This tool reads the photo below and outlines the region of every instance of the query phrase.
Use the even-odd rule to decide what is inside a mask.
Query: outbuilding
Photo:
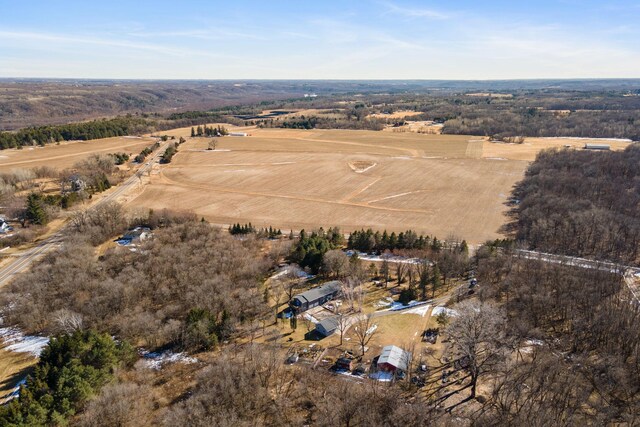
[[[610,150],[610,146],[605,144],[592,144],[586,143],[583,148],[586,150],[599,150],[606,151]]]
[[[294,296],[290,302],[290,305],[293,311],[298,314],[316,306],[322,305],[339,295],[341,288],[341,281],[331,281]]]
[[[332,316],[324,319],[316,324],[316,331],[325,337],[332,335],[338,328],[339,324],[338,316]]]
[[[404,350],[394,345],[390,345],[383,348],[382,352],[378,359],[376,366],[380,372],[381,371],[394,373],[397,371],[401,371],[405,372],[407,370],[411,356],[411,353]]]

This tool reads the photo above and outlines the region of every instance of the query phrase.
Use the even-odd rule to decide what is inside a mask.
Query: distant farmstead
[[[295,313],[300,313],[317,306],[322,305],[336,297],[341,292],[341,282],[337,281],[331,281],[294,296],[290,302],[290,306]]]
[[[583,148],[583,149],[588,150],[599,150],[606,151],[610,150],[610,145],[602,144],[585,144]]]

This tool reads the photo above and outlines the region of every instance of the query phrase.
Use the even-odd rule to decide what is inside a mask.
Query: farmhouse
[[[383,348],[382,352],[378,359],[376,366],[379,371],[391,372],[394,373],[399,370],[403,372],[407,370],[411,355],[412,354],[394,345],[390,345]]]
[[[248,134],[244,132],[233,132],[229,133],[229,136],[241,137],[245,137],[249,135]]]
[[[341,289],[341,282],[337,281],[331,281],[294,296],[290,302],[290,306],[294,312],[299,313],[303,312],[311,308],[324,304],[337,296]]]
[[[326,337],[334,333],[337,329],[339,325],[338,316],[331,316],[323,320],[316,324],[316,331],[320,334]]]
[[[605,151],[610,150],[610,146],[609,145],[601,144],[590,144],[588,143],[584,145],[583,149],[588,150],[601,150]]]
[[[129,231],[120,238],[117,243],[122,246],[126,246],[138,243],[143,241],[149,238],[152,234],[150,229],[146,227],[137,227]]]

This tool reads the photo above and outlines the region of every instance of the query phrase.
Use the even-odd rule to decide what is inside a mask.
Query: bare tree
[[[407,272],[407,263],[397,262],[396,265],[396,269],[397,281],[398,285],[402,284],[405,280],[405,276]]]
[[[430,262],[426,258],[422,258],[417,265],[417,270],[419,285],[421,292],[421,297],[423,300],[426,299],[426,294],[427,286],[429,282],[430,274]]]
[[[346,275],[349,267],[349,258],[342,250],[337,249],[331,250],[325,253],[323,257],[323,270],[328,277],[332,275],[336,278],[342,277]]]
[[[354,332],[357,340],[360,347],[362,356],[364,356],[365,350],[367,345],[374,336],[375,336],[378,331],[379,333],[377,325],[373,323],[373,318],[371,314],[364,315],[364,314],[357,317],[354,324]]]
[[[451,340],[455,358],[459,361],[460,365],[466,368],[469,372],[471,393],[468,399],[473,399],[476,395],[477,382],[481,375],[490,370],[500,360],[501,352],[501,340],[504,334],[504,323],[503,314],[493,305],[475,300],[467,300],[455,306],[457,313],[446,328],[446,333]]]
[[[385,281],[385,288],[388,287],[388,283],[390,279],[390,267],[387,254],[383,255],[383,260],[381,264],[380,271],[381,276],[382,276]]]

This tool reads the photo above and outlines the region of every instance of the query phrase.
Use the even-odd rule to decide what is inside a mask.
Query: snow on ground
[[[0,341],[5,345],[4,349],[9,351],[25,353],[29,353],[38,358],[42,350],[49,342],[49,337],[31,336],[26,336],[16,328],[10,327],[8,328],[0,328]]]
[[[441,314],[442,313],[444,313],[449,316],[455,316],[458,314],[456,310],[446,308],[446,307],[441,306],[437,306],[435,307],[434,307],[432,312],[432,316],[437,316]]]
[[[378,326],[377,324],[373,324],[366,332],[365,335],[369,335],[374,333],[377,330]]]
[[[431,305],[427,304],[425,304],[403,311],[403,314],[416,314],[421,316],[423,318],[431,307]]]
[[[383,311],[398,311],[410,309],[414,307],[423,306],[427,304],[427,302],[421,301],[417,301],[413,300],[415,301],[411,301],[406,305],[405,305],[399,302],[393,302],[390,306],[390,307]]]
[[[276,279],[286,275],[290,270],[292,266],[286,266],[280,269],[280,270],[270,277],[272,279]],[[314,276],[307,273],[302,270],[298,270],[297,275],[300,278],[304,278],[309,279],[314,277]]]
[[[149,352],[145,350],[141,350],[140,353],[142,355],[145,366],[151,369],[158,370],[168,363],[174,363],[178,362],[186,364],[197,363],[198,359],[188,356],[184,352],[176,353],[169,350],[161,352]]]
[[[420,259],[416,258],[408,258],[399,256],[387,255],[383,256],[364,253],[358,251],[348,250],[344,253],[349,257],[356,253],[357,253],[360,260],[366,261],[381,262],[385,259],[389,262],[394,263],[420,264]]]
[[[374,307],[377,308],[388,307],[393,305],[394,303],[394,301],[392,297],[385,297],[385,298],[373,304]]]
[[[379,372],[372,373],[368,376],[372,379],[374,379],[383,382],[389,382],[393,380],[393,373],[384,371],[377,371]]]
[[[315,324],[319,323],[319,320],[315,318],[315,317],[308,313],[306,313],[302,316],[306,319],[310,321]]]

